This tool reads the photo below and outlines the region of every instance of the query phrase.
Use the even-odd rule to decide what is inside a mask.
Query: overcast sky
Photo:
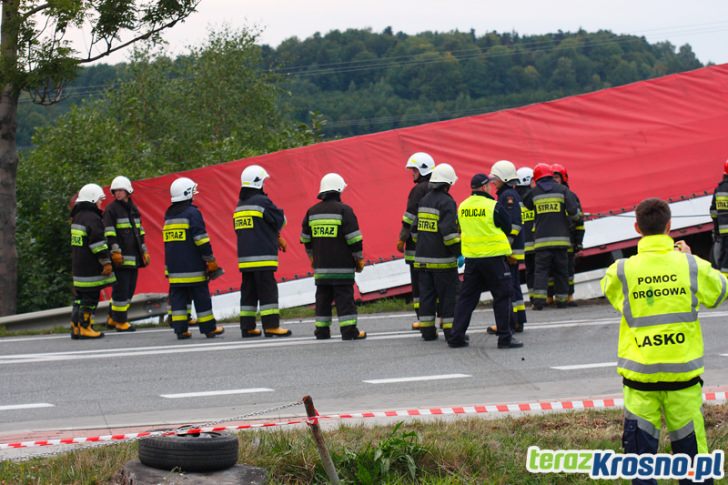
[[[450,0],[370,0],[353,2],[344,0],[202,0],[198,9],[185,23],[174,27],[165,36],[174,52],[183,52],[185,46],[202,42],[208,30],[226,24],[234,27],[257,26],[262,29],[261,42],[275,46],[290,36],[306,37],[316,32],[325,33],[332,29],[363,28],[369,27],[378,32],[390,25],[395,30],[412,34],[426,30],[447,31],[457,29],[468,32],[472,27],[479,36],[486,31],[515,31],[521,34],[547,33],[559,30],[572,31],[582,28],[589,31],[607,29],[617,33],[644,35],[651,42],[667,40],[678,46],[689,42],[701,62],[728,63],[728,1],[724,0],[530,0],[526,1]],[[117,63],[126,59],[125,53],[110,60]]]

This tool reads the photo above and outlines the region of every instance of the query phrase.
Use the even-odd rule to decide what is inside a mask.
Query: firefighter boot
[[[316,327],[314,333],[315,338],[321,340],[323,340],[330,339],[331,335],[330,332],[330,327]]]
[[[547,296],[546,303],[547,306],[549,306],[553,305],[555,301],[553,296]]]
[[[221,326],[216,326],[214,330],[205,334],[207,338],[215,338],[216,336],[224,334],[225,329]]]
[[[78,326],[75,322],[71,322],[71,330],[70,334],[72,339],[78,339],[79,337],[79,331]]]
[[[104,336],[104,332],[98,332],[93,329],[92,322],[92,313],[84,310],[82,317],[82,322],[78,326],[78,339],[92,339],[101,338]]]
[[[264,333],[265,337],[286,337],[292,334],[291,330],[279,327],[274,328],[264,329]]]
[[[188,326],[194,326],[198,325],[198,320],[196,319],[188,318]]]
[[[252,329],[242,329],[242,338],[249,338],[258,337],[262,334],[261,330],[254,328]]]
[[[359,330],[356,325],[350,325],[341,328],[341,336],[342,340],[356,340],[365,339],[367,336],[366,332]]]
[[[430,327],[421,327],[420,330],[423,340],[428,341],[432,341],[437,339],[438,335],[436,327],[432,326],[428,326]]]
[[[176,333],[176,335],[178,340],[183,340],[191,338],[192,334],[188,331],[184,331],[186,332]]]
[[[112,320],[112,321],[117,332],[135,332],[137,328],[133,325],[127,322],[117,322]]]
[[[106,325],[108,329],[114,329],[116,328],[116,324],[113,320],[111,315],[108,315],[106,321]]]
[[[570,294],[569,296],[568,294],[567,306],[570,307],[578,307],[578,304],[575,302],[574,298],[574,294]]]
[[[420,323],[418,320],[417,322],[413,322],[411,325],[411,329],[414,330],[419,330],[420,328]]]

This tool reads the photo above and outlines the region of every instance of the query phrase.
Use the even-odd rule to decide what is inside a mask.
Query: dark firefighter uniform
[[[399,237],[399,241],[405,241],[405,261],[409,267],[412,287],[413,306],[418,318],[420,305],[419,290],[419,280],[418,271],[414,266],[414,261],[416,249],[416,243],[411,235],[412,231],[412,225],[416,217],[419,203],[422,198],[427,192],[430,178],[430,174],[424,176],[420,175],[410,191],[407,201],[407,206],[402,218],[402,226]]]
[[[578,197],[568,186],[567,182],[561,182],[567,188],[577,203],[579,214],[578,220],[570,220],[570,227],[571,244],[567,251],[568,265],[568,301],[570,306],[577,306],[573,299],[575,288],[575,257],[578,252],[582,250],[583,246],[583,241],[585,233],[585,229],[582,206]],[[548,297],[553,297],[555,281],[553,277],[549,277]]]
[[[75,297],[72,314],[72,338],[83,338],[97,335],[92,329],[92,321],[100,296],[100,290],[115,283],[116,278],[112,270],[109,248],[104,233],[104,226],[101,212],[93,202],[80,202],[75,204],[72,210],[71,241],[71,249],[73,287]]]
[[[710,207],[710,214],[714,224],[714,240],[720,244],[720,250],[715,262],[715,267],[725,274],[728,274],[728,174],[725,174],[723,179],[714,191]]]
[[[535,258],[533,232],[533,223],[535,215],[535,211],[527,208],[523,202],[521,202],[521,219],[522,225],[521,230],[524,240],[525,283],[529,292],[529,301],[533,301],[533,289],[535,269]],[[520,186],[516,188],[521,198],[521,201],[525,200],[526,195],[530,192],[531,188],[526,186]]]
[[[460,238],[457,217],[457,205],[447,190],[450,187],[446,184],[436,184],[420,201],[413,233],[416,243],[414,267],[419,272],[420,294],[419,328],[424,340],[433,340],[437,338],[437,331],[435,325],[436,313],[440,315],[442,328],[447,339],[452,328],[458,287],[459,283],[457,267],[457,259],[460,254]]]
[[[116,200],[112,201],[105,209],[103,217],[106,238],[109,244],[112,257],[117,253],[120,257],[121,264],[114,267],[117,280],[112,289],[112,298],[109,315],[108,326],[121,331],[133,330],[133,326],[129,326],[127,313],[136,288],[138,273],[138,268],[146,266],[145,256],[148,258],[148,252],[144,241],[145,233],[142,225],[139,210],[130,198],[128,202]]]
[[[256,318],[259,306],[263,331],[279,328],[278,289],[274,274],[278,267],[278,236],[286,221],[283,210],[279,209],[261,189],[243,187],[240,191],[238,204],[233,214],[234,228],[237,236],[238,268],[242,274],[240,312],[240,325],[243,337],[260,335],[256,330]]]
[[[319,339],[330,339],[330,328],[332,320],[332,301],[336,306],[338,320],[343,340],[355,340],[360,333],[357,326],[358,316],[354,298],[354,286],[357,263],[363,259],[363,238],[359,228],[357,219],[352,208],[342,202],[339,192],[330,191],[320,194],[321,201],[309,209],[303,219],[300,239],[313,262],[316,296],[315,336]]]
[[[506,258],[513,253],[508,238],[512,228],[510,218],[506,209],[485,192],[476,190],[459,205],[458,216],[461,231],[462,253],[465,258],[465,264],[463,284],[458,298],[452,335],[448,343],[453,347],[466,346],[465,335],[470,323],[472,313],[476,307],[483,291],[490,291],[493,298],[493,308],[499,347],[510,347],[512,340],[512,332],[510,324],[513,314],[511,301],[513,290],[512,275]]]
[[[533,298],[533,307],[538,310],[542,309],[546,301],[549,275],[553,275],[555,283],[555,299],[558,307],[566,307],[568,297],[568,258],[567,253],[571,243],[570,223],[577,220],[580,216],[577,203],[573,195],[566,187],[555,182],[551,176],[540,178],[524,201],[526,208],[535,211],[533,232],[534,236],[535,266]]]
[[[513,313],[511,321],[511,328],[518,332],[522,332],[526,319],[525,303],[521,289],[519,274],[519,266],[525,259],[524,238],[522,224],[522,202],[520,196],[515,188],[506,184],[502,186],[497,192],[499,205],[508,213],[511,224],[510,234],[508,236],[508,240],[511,246],[512,253],[511,255],[512,259],[509,263],[511,275],[511,280],[513,288],[512,299]]]
[[[726,278],[701,258],[673,250],[674,241],[668,235],[651,235],[642,238],[638,244],[638,254],[627,259],[620,259],[610,266],[601,282],[603,292],[615,309],[622,315],[620,325],[617,372],[623,377],[625,415],[623,441],[626,453],[657,453],[663,413],[672,445],[672,453],[684,453],[690,456],[708,452],[702,410],[702,381],[700,377],[704,370],[703,338],[698,314],[699,304],[713,309],[726,299]]]
[[[172,312],[172,325],[179,339],[188,336],[188,303],[194,302],[200,332],[206,335],[214,334],[216,326],[208,284],[208,262],[215,262],[212,249],[201,212],[189,199],[181,202],[175,202],[166,210],[163,231],[163,237],[165,248],[165,266],[170,288],[170,304]]]

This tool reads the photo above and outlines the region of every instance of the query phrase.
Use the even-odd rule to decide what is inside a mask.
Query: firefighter
[[[259,308],[263,330],[266,337],[285,337],[291,335],[291,331],[280,327],[280,313],[278,305],[278,291],[275,275],[278,265],[278,250],[286,251],[287,243],[279,234],[286,222],[283,210],[279,209],[263,190],[264,183],[270,176],[262,166],[252,165],[245,168],[241,174],[241,186],[238,203],[233,215],[233,225],[237,236],[238,266],[242,276],[240,308],[240,326],[243,338],[260,336],[261,332],[256,326],[256,317]]]
[[[416,245],[411,236],[413,222],[416,217],[418,206],[421,199],[427,192],[431,173],[435,165],[433,158],[428,153],[418,152],[410,156],[405,167],[411,172],[415,186],[409,192],[406,209],[402,218],[402,226],[397,244],[397,250],[405,255],[405,263],[409,265],[412,289],[413,306],[418,320],[419,318],[419,281],[418,272],[413,265],[414,261]],[[418,329],[418,322],[412,323],[412,329]]]
[[[511,223],[508,211],[488,193],[489,177],[483,174],[476,174],[471,181],[472,195],[463,201],[458,208],[458,217],[461,231],[462,245],[462,254],[465,259],[465,266],[463,284],[457,301],[454,326],[447,344],[451,347],[464,347],[468,345],[466,333],[472,314],[478,303],[482,291],[490,291],[493,298],[493,306],[499,350],[523,347],[523,343],[514,338],[510,324],[513,314],[511,298],[513,290],[512,275],[507,259],[513,252],[507,236],[511,234]]]
[[[71,319],[71,338],[76,339],[89,339],[102,338],[104,334],[93,329],[93,320],[102,289],[115,283],[116,278],[113,272],[108,244],[105,238],[101,207],[105,196],[102,188],[96,184],[87,184],[80,189],[71,213],[72,221],[71,230],[72,268],[74,301]]]
[[[200,332],[208,338],[213,338],[224,333],[224,327],[216,325],[208,284],[209,280],[220,276],[222,272],[215,259],[202,215],[198,208],[193,203],[193,198],[198,192],[196,183],[186,176],[173,181],[170,187],[171,205],[166,211],[163,229],[163,239],[165,247],[165,267],[170,287],[169,296],[172,315],[172,326],[179,340],[189,339],[192,335],[188,330],[188,303],[194,302]]]
[[[535,265],[535,260],[533,234],[533,227],[534,211],[526,208],[522,201],[521,203],[521,215],[522,227],[521,232],[524,237],[524,245],[525,283],[529,292],[529,302],[532,302],[532,295]],[[522,167],[517,170],[519,181],[516,189],[523,202],[527,193],[530,192],[533,174],[533,170],[529,167]]]
[[[500,206],[508,212],[511,228],[508,238],[513,253],[506,257],[510,267],[513,288],[512,299],[513,312],[511,320],[511,329],[518,333],[522,332],[526,321],[525,305],[521,288],[519,266],[525,260],[524,239],[522,227],[522,201],[515,187],[519,180],[515,166],[511,161],[502,160],[495,163],[491,168],[490,181],[495,188]],[[488,333],[497,334],[497,327],[494,325],[487,328]]]
[[[341,194],[347,185],[342,177],[334,172],[322,176],[318,198],[322,201],[309,208],[303,220],[300,241],[305,247],[313,268],[316,287],[316,299],[315,334],[316,339],[329,339],[332,319],[332,301],[336,306],[342,341],[366,339],[367,333],[359,330],[357,326],[358,317],[354,297],[354,272],[362,272],[364,267],[363,250],[363,238],[359,228],[357,219],[352,208],[341,202]]]
[[[576,307],[577,303],[574,300],[575,286],[574,288],[575,266],[575,260],[576,256],[583,248],[583,241],[585,233],[585,229],[583,215],[583,211],[580,200],[576,194],[571,189],[569,185],[569,176],[565,167],[560,164],[553,164],[552,167],[555,182],[562,184],[570,191],[577,203],[580,216],[576,221],[572,221],[570,225],[571,241],[571,245],[568,251],[568,271],[569,289],[568,293],[567,306]]]
[[[534,310],[542,310],[546,302],[549,275],[553,273],[555,284],[555,300],[558,308],[566,308],[568,296],[568,249],[571,245],[570,223],[577,221],[580,217],[577,203],[572,193],[565,186],[555,183],[551,166],[540,162],[534,168],[535,187],[528,193],[524,201],[526,208],[534,211],[534,241],[535,263],[534,286],[532,304]]]
[[[713,237],[716,244],[720,250],[714,251],[714,266],[728,276],[728,159],[724,163],[724,175],[722,180],[715,189],[710,206],[710,215],[713,220],[714,228]]]
[[[625,453],[657,453],[663,415],[668,430],[674,454],[683,453],[692,457],[698,453],[708,453],[702,410],[703,338],[698,313],[699,303],[711,309],[721,304],[726,298],[726,278],[706,261],[690,254],[690,248],[682,240],[675,243],[670,236],[671,215],[669,205],[660,199],[644,199],[637,207],[635,229],[642,237],[639,242],[637,254],[627,259],[620,259],[611,265],[601,281],[602,292],[621,316],[619,335],[617,373],[623,377],[624,403],[624,424],[623,441]]]
[[[133,188],[130,180],[124,176],[116,176],[109,187],[114,199],[105,209],[103,216],[103,220],[105,227],[105,236],[110,247],[110,253],[116,277],[116,281],[112,288],[112,298],[107,319],[107,327],[118,332],[132,332],[137,329],[128,322],[128,312],[136,287],[138,275],[138,268],[147,266],[150,262],[150,256],[144,241],[145,234],[141,222],[141,216],[131,197]]]
[[[447,340],[452,329],[458,284],[458,258],[460,254],[460,238],[457,217],[457,205],[449,193],[450,187],[458,180],[452,165],[444,163],[436,166],[432,172],[427,193],[420,201],[417,214],[414,236],[417,243],[414,264],[419,273],[420,301],[419,328],[423,339],[427,341],[438,339],[435,323],[436,313],[440,315],[441,327]]]

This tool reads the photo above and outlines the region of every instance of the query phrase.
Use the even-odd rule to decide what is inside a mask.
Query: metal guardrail
[[[8,330],[26,330],[47,329],[59,326],[69,325],[72,306],[58,308],[8,316],[0,317],[0,324]],[[162,323],[167,313],[167,303],[168,295],[164,293],[145,293],[135,295],[132,300],[128,315],[130,321],[145,319],[153,317],[159,317],[159,323]],[[96,313],[96,319],[98,323],[105,322],[110,302],[105,300],[99,304]]]

